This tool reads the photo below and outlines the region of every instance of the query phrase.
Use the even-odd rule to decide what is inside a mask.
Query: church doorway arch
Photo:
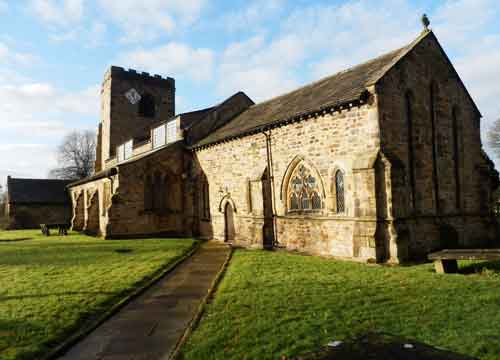
[[[225,242],[233,242],[234,240],[235,235],[234,218],[234,210],[232,205],[230,201],[227,201],[224,208],[225,232],[224,237]]]

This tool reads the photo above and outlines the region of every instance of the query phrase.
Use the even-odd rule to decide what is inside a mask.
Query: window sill
[[[286,215],[322,215],[324,214],[324,210],[323,209],[320,209],[316,210],[295,210],[286,212]]]

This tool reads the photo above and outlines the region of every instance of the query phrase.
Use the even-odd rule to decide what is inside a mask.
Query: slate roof
[[[195,144],[193,148],[201,147],[251,133],[264,128],[268,125],[285,121],[294,117],[352,102],[361,98],[367,87],[374,84],[420,41],[432,32],[428,31],[421,34],[418,38],[408,45],[366,62],[315,82],[283,95],[252,106],[234,119]]]
[[[16,204],[70,204],[70,199],[65,186],[75,180],[40,179],[34,179],[14,178],[8,177],[8,181],[7,181],[9,202]]]
[[[204,109],[202,109],[188,112],[177,115],[178,116],[180,116],[181,120],[181,128],[184,129],[188,128],[202,119],[209,113],[217,107],[215,106]]]

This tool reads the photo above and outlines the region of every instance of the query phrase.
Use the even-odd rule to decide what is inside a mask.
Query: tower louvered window
[[[144,96],[143,94],[139,103],[139,115],[144,117],[148,117],[150,118],[155,117],[156,113],[156,109],[155,100],[153,96],[151,94],[145,93]]]

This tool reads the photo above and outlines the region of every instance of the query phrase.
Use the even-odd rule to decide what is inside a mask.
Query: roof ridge
[[[367,86],[373,85],[379,81],[384,75],[402,59],[410,52],[424,39],[429,35],[433,33],[431,29],[424,29],[419,36],[407,45],[395,51],[401,51],[401,54],[400,54],[388,64],[382,70],[380,75],[370,81],[370,82],[366,83]]]
[[[421,40],[422,33],[420,36],[408,44],[394,50],[389,51],[365,61],[354,65],[330,75],[325,76],[321,78],[308,83],[289,91],[255,104],[252,107],[260,105],[275,100],[293,93],[315,85],[321,82],[334,77],[354,70],[357,68],[379,60],[390,55],[393,55],[406,49],[405,54],[408,52],[408,48],[413,48],[417,42]],[[426,31],[431,33],[431,30]],[[398,60],[401,58],[398,56]]]

